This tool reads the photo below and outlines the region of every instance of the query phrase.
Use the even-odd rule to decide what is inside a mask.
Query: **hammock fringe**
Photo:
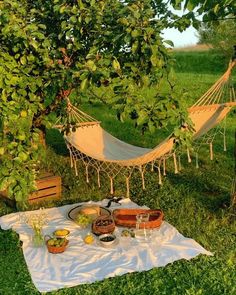
[[[181,159],[178,150],[174,151],[174,139],[171,135],[153,149],[147,149],[133,146],[117,139],[108,133],[100,126],[100,122],[71,104],[67,97],[67,109],[69,122],[75,122],[75,131],[64,135],[70,155],[70,166],[75,169],[76,176],[78,175],[77,160],[81,160],[85,166],[86,174],[86,182],[89,183],[89,166],[93,167],[97,172],[97,182],[99,189],[101,186],[100,173],[105,172],[108,176],[110,180],[110,193],[114,195],[114,179],[119,173],[125,176],[127,196],[130,197],[130,180],[131,174],[134,169],[139,169],[141,175],[142,187],[145,191],[145,175],[147,165],[153,173],[155,167],[158,171],[158,184],[162,185],[162,175],[166,177],[166,160],[172,156],[174,164],[174,172],[177,173],[182,170]],[[196,140],[206,134],[223,120],[231,109],[236,106],[236,100],[235,91],[232,86],[227,87],[231,72],[236,63],[236,60],[230,62],[227,70],[217,82],[205,93],[200,98],[193,106],[188,109],[189,115],[194,125],[194,130],[193,139]],[[213,160],[213,143],[214,135],[210,140],[206,141],[209,143],[210,159]],[[66,126],[72,126],[68,124],[68,119],[64,123],[54,126],[62,130]],[[226,140],[225,127],[224,125],[223,137],[224,151],[226,151]],[[195,153],[196,168],[199,168],[198,157],[198,152]],[[191,160],[190,151],[187,147],[187,159],[190,164]],[[230,93],[224,95],[225,90]],[[178,162],[176,154],[178,152]],[[228,101],[224,101],[227,97]]]

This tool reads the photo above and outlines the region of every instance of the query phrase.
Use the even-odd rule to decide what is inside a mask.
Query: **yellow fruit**
[[[87,244],[92,244],[94,241],[94,237],[90,234],[89,234],[84,238],[84,242]]]
[[[54,246],[54,240],[53,239],[49,239],[51,240],[47,240],[49,241],[47,242],[49,246]]]
[[[69,231],[65,229],[59,229],[61,230],[56,230],[54,234],[57,236],[65,236],[69,234]]]
[[[20,113],[21,117],[23,118],[27,117],[27,111],[26,110],[22,110]]]

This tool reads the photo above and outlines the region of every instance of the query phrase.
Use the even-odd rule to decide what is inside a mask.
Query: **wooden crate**
[[[61,177],[59,176],[54,176],[53,174],[49,173],[42,173],[44,174],[40,174],[39,178],[36,181],[37,190],[30,194],[28,199],[30,204],[31,203],[39,202],[43,201],[54,200],[60,199],[61,195]],[[3,199],[8,199],[7,189],[3,191],[0,191],[0,197],[5,198]]]
[[[60,199],[61,195],[61,177],[59,176],[55,176],[49,173],[44,173],[46,174],[40,175],[40,178],[36,180],[37,191],[35,191],[29,195],[29,201],[30,203],[39,202],[43,201]]]

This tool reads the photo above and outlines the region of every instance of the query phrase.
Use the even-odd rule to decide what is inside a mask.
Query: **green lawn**
[[[158,186],[156,173],[149,173],[146,178],[146,191],[142,191],[139,174],[133,176],[131,184],[131,198],[140,205],[144,204],[152,208],[160,208],[164,210],[166,220],[176,227],[185,236],[193,238],[208,250],[214,253],[213,257],[204,256],[202,255],[189,261],[182,260],[163,267],[144,272],[128,274],[119,277],[108,279],[92,284],[82,285],[72,288],[59,290],[48,294],[84,294],[107,294],[138,294],[197,295],[236,294],[236,273],[235,269],[236,259],[236,214],[228,209],[229,199],[234,170],[234,164],[233,151],[234,147],[235,113],[232,112],[228,120],[227,135],[228,151],[223,153],[223,140],[221,136],[217,137],[214,147],[215,157],[211,162],[209,158],[208,147],[203,146],[199,158],[200,168],[196,170],[194,161],[189,165],[185,155],[182,156],[183,171],[179,174],[175,175],[169,162],[167,176],[162,187]],[[107,178],[102,178],[103,185],[101,190],[97,190],[95,174],[91,179],[90,183],[86,184],[83,170],[76,179],[69,166],[69,161],[61,135],[53,131],[49,131],[47,135],[48,144],[52,147],[48,150],[48,159],[44,160],[43,167],[61,175],[63,180],[63,201],[48,204],[48,206],[58,205],[92,199],[99,200],[108,196],[109,192]],[[15,294],[39,294],[32,283],[26,266],[18,237],[12,230],[6,231],[0,230],[0,294],[6,295]],[[85,104],[82,108],[103,122],[103,127],[119,138],[136,145],[153,147],[162,138],[167,135],[169,131],[157,131],[155,135],[148,133],[141,135],[140,130],[134,128],[131,122],[124,124],[115,120],[115,114],[111,111],[107,112],[105,107],[99,104],[93,105]],[[218,73],[200,73],[194,72],[177,72],[176,77],[178,85],[186,89],[189,93],[189,105],[203,93],[221,75]],[[116,195],[124,196],[125,192],[122,178],[116,180]],[[1,202],[0,207],[0,215],[12,212],[9,208]]]

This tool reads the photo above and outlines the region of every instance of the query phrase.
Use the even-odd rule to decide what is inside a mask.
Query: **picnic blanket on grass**
[[[127,239],[119,237],[123,228],[117,228],[115,233],[118,237],[120,243],[106,249],[96,242],[90,246],[84,243],[83,238],[90,229],[80,230],[75,223],[67,218],[69,210],[81,204],[96,204],[102,206],[106,206],[109,201],[105,199],[100,202],[92,202],[69,205],[56,208],[44,209],[49,217],[49,222],[43,229],[44,234],[52,234],[56,229],[63,228],[70,230],[69,241],[68,247],[64,253],[58,254],[50,254],[45,246],[37,248],[33,247],[31,240],[32,232],[29,226],[21,221],[20,216],[22,212],[10,214],[0,217],[0,225],[3,230],[12,229],[18,233],[20,239],[23,243],[22,247],[24,256],[33,282],[40,292],[46,292],[87,283],[91,283],[97,281],[131,272],[148,270],[154,267],[161,267],[180,259],[190,259],[200,254],[213,255],[192,239],[186,238],[182,235],[171,225],[168,222],[164,221],[160,228],[153,230],[152,239],[147,242],[138,240],[134,238]],[[121,207],[117,204],[110,209],[123,208],[141,208],[129,199],[125,199],[121,201]],[[27,211],[26,214],[38,213],[35,211]]]

